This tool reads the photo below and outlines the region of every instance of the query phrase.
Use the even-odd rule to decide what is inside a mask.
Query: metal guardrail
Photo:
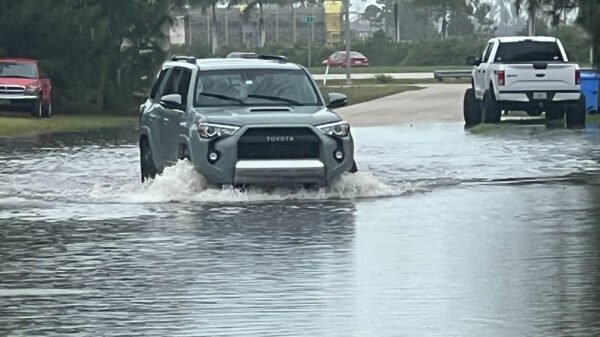
[[[457,78],[455,79],[464,78],[471,78],[472,76],[472,71],[470,70],[435,70],[433,73],[435,79],[436,79],[440,82],[442,82],[444,78]]]

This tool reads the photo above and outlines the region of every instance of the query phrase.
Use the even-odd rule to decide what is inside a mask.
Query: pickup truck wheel
[[[42,117],[46,118],[50,118],[52,114],[52,102],[50,101],[49,100],[47,104],[43,106],[42,115]]]
[[[41,101],[41,99],[38,99],[32,103],[31,111],[30,112],[31,116],[37,118],[41,118],[43,115],[43,107]]]
[[[482,105],[482,110],[481,117],[484,123],[499,123],[501,119],[501,113],[502,111],[498,105],[493,94],[488,89],[484,95]]]
[[[547,121],[560,120],[564,118],[564,110],[562,105],[557,105],[559,106],[554,106],[546,108],[545,116],[545,120]]]
[[[154,179],[158,172],[153,161],[152,152],[148,141],[145,137],[140,139],[140,161],[141,175],[142,183],[148,179]]]
[[[581,128],[585,127],[586,113],[586,105],[585,100],[583,92],[579,101],[575,104],[568,107],[566,113],[566,126],[569,128]]]
[[[481,112],[480,105],[475,96],[474,89],[470,88],[466,90],[464,95],[463,106],[463,113],[466,127],[474,126],[481,123]]]

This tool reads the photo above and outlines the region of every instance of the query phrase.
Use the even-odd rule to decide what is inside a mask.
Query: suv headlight
[[[234,134],[239,128],[239,127],[225,125],[206,123],[199,123],[197,128],[199,134],[201,138],[209,139],[230,136]]]
[[[317,127],[320,131],[326,135],[332,136],[343,137],[347,136],[350,130],[350,124],[344,121],[340,121],[340,122],[333,123],[317,126]]]

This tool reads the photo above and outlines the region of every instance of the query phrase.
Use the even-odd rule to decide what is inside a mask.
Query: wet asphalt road
[[[0,147],[0,336],[508,336],[600,336],[600,133],[591,128],[586,131],[551,130],[539,125],[516,126],[482,134],[466,133],[459,123],[355,128],[359,174],[345,177],[328,190],[253,189],[246,193],[210,187],[183,162],[152,183],[144,185],[138,182],[137,152],[134,132],[55,136],[28,142],[3,142]]]

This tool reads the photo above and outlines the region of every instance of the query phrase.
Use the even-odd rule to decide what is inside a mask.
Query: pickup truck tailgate
[[[526,64],[505,64],[500,70],[504,69],[505,75],[505,84],[500,90],[544,90],[551,91],[555,90],[559,91],[566,90],[579,90],[579,86],[575,83],[576,79],[576,65],[567,63],[549,63],[535,64],[530,63]]]

